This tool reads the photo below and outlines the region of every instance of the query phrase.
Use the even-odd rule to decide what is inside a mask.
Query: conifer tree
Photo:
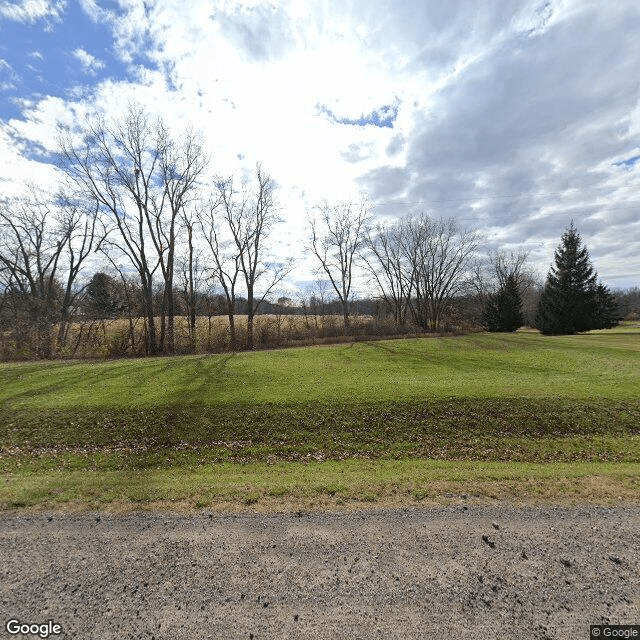
[[[544,335],[559,334],[571,334],[590,330],[593,326],[596,309],[595,295],[597,274],[591,265],[588,252],[572,222],[570,226],[563,234],[561,244],[555,252],[555,264],[550,269],[544,289],[541,296],[536,317],[536,326]]]
[[[99,272],[94,274],[91,280],[85,288],[84,305],[85,312],[89,317],[102,318],[113,318],[118,316],[124,309],[126,305],[125,295],[122,291],[122,287],[114,278],[103,272]]]
[[[483,322],[486,328],[492,332],[514,332],[525,323],[522,312],[522,300],[519,290],[517,278],[514,274],[510,274],[503,285],[498,292],[490,296],[483,312]]]
[[[614,296],[606,286],[600,282],[596,287],[594,293],[594,308],[592,320],[592,329],[607,329],[612,328],[618,325],[620,320],[620,313],[617,302]]]

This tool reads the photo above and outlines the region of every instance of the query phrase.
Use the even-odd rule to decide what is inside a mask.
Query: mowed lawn
[[[272,495],[288,495],[312,485],[332,496],[349,495],[349,482],[302,480],[292,488],[274,469],[288,469],[289,478],[301,463],[317,466],[317,473],[345,474],[331,464],[377,464],[385,488],[390,486],[385,464],[451,465],[456,469],[492,465],[494,481],[496,465],[511,465],[507,477],[534,478],[530,465],[540,465],[613,465],[636,488],[640,458],[640,328],[637,323],[576,336],[544,337],[532,330],[509,334],[475,334],[457,337],[378,341],[251,353],[91,362],[43,362],[0,365],[0,469],[7,477],[0,501],[5,507],[86,498],[115,500],[123,493],[133,500],[164,499],[176,493],[201,505],[216,497],[214,476],[233,477],[238,463],[262,471],[245,486],[252,502]],[[152,493],[118,490],[118,478],[130,477],[134,485],[145,474],[144,486],[155,486]],[[430,494],[407,479],[421,474],[396,471],[413,495]],[[237,490],[224,482],[228,496]],[[539,473],[555,475],[539,466]]]
[[[565,337],[544,337],[534,331],[521,331],[514,334],[475,334],[464,336],[364,342],[248,353],[91,362],[39,362],[0,365],[0,401],[3,407],[18,410],[46,410],[161,407],[179,404],[213,406],[237,404],[362,403],[459,398],[593,398],[630,399],[638,395],[640,352],[640,327],[628,325],[612,330]]]

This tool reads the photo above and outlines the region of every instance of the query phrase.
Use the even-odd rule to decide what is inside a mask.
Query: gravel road
[[[62,634],[50,638],[112,639],[137,638],[153,639],[380,638],[528,638],[589,639],[589,624],[640,624],[640,505],[525,508],[497,505],[459,505],[448,507],[327,513],[253,514],[223,515],[202,513],[190,516],[162,513],[48,515],[7,513],[0,515],[0,532],[2,637],[40,637],[8,634],[5,623],[14,617],[22,624],[61,624]]]

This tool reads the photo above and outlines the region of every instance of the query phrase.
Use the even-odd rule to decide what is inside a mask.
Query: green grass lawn
[[[381,403],[390,401],[459,398],[565,398],[586,399],[600,396],[615,399],[628,399],[637,393],[639,379],[640,327],[627,326],[613,330],[566,337],[544,337],[533,331],[510,334],[475,334],[457,337],[367,342],[251,353],[81,363],[45,362],[0,365],[0,403],[7,408],[50,411],[81,407],[91,409],[160,407],[181,404],[205,406],[318,403]]]
[[[5,496],[0,489],[0,502],[6,506],[37,503],[36,498],[24,499],[15,492],[16,482],[46,483],[97,474],[124,478],[126,474],[174,474],[202,479],[223,464],[289,464],[304,461],[422,461],[538,465],[640,463],[640,328],[637,323],[576,336],[544,337],[530,330],[511,334],[474,334],[460,337],[395,340],[250,353],[96,362],[43,362],[0,365],[0,469],[6,476]],[[52,499],[59,502],[66,493],[57,491]],[[270,495],[267,485],[258,494]]]

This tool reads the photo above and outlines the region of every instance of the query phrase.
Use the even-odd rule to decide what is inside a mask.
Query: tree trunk
[[[167,284],[168,288],[167,305],[168,306],[167,313],[168,318],[167,335],[167,352],[171,354],[175,349],[174,317],[175,311],[173,291],[173,279],[171,275],[171,278]]]
[[[254,350],[254,312],[255,314],[254,304],[253,287],[248,287],[247,304],[247,350]]]
[[[350,324],[350,319],[348,310],[346,305],[344,303],[343,306],[343,319],[345,331],[349,330]]]
[[[194,347],[196,344],[196,303],[194,285],[193,256],[193,249],[192,226],[188,224],[189,266],[189,334],[194,343]]]
[[[254,350],[254,318],[251,312],[247,317],[247,350]]]
[[[235,352],[237,349],[237,344],[235,324],[235,303],[232,301],[228,301],[228,310],[229,328],[230,334],[231,350]]]
[[[173,286],[174,268],[174,245],[175,239],[173,229],[173,220],[170,235],[170,245],[167,260],[167,273],[165,285],[167,308],[167,317],[168,321],[167,332],[167,352],[171,354],[175,351],[175,346],[174,319],[175,310]]]
[[[167,305],[166,296],[166,288],[163,292],[163,296],[161,308],[160,313],[160,326],[159,347],[159,351],[162,353],[165,349],[166,327],[166,309]]]
[[[145,314],[147,318],[146,347],[146,351],[148,355],[157,355],[158,351],[156,328],[153,306],[153,295],[151,289],[145,287],[143,295],[145,310]]]

